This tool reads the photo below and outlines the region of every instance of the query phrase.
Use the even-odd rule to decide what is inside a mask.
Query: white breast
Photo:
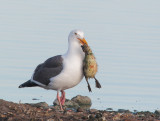
[[[69,57],[64,55],[63,57],[62,55],[63,59],[63,69],[61,73],[55,77],[51,78],[51,83],[49,83],[48,87],[49,89],[58,90],[63,90],[74,87],[75,86],[78,84],[79,84],[83,77],[83,61],[84,57],[82,56],[76,55]]]

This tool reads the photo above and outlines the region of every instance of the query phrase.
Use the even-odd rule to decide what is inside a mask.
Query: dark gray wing
[[[37,67],[34,72],[33,79],[34,80],[41,83],[45,85],[48,85],[50,82],[50,78],[51,78],[58,75],[62,70],[63,68],[63,57],[62,59],[61,55],[57,55],[59,56],[55,56],[48,59],[43,63],[37,66]]]

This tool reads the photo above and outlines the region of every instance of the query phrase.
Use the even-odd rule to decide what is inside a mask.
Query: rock
[[[77,110],[79,106],[80,107],[83,109],[90,109],[91,105],[91,99],[90,98],[86,96],[82,96],[78,95],[78,96],[72,98],[71,100],[67,99],[66,100],[64,106],[65,104],[66,108],[73,108]],[[54,103],[53,101],[54,106],[59,105],[59,103],[57,99],[55,99]]]
[[[83,116],[82,119],[88,119],[88,117],[87,116]]]
[[[121,113],[117,113],[117,114],[113,116],[113,120],[120,120],[121,118],[122,113],[121,115]]]
[[[80,106],[77,110],[77,112],[83,112],[83,110]]]
[[[38,100],[40,99],[34,98],[31,99],[34,100]]]
[[[46,120],[49,121],[54,121],[56,120],[49,118],[51,119]]]
[[[92,113],[98,112],[98,110],[96,109],[90,109],[89,112]]]
[[[50,107],[49,106],[46,102],[41,102],[37,103],[31,103],[28,105],[34,106],[32,107],[42,108],[46,109]]]
[[[73,108],[77,109],[79,107],[78,103],[75,102],[71,100],[66,100],[65,105],[67,108]]]
[[[68,115],[73,115],[73,112],[71,111],[67,111],[63,114]]]
[[[81,106],[82,105],[91,105],[92,103],[91,104],[91,99],[89,97],[85,96],[77,95],[77,96],[72,98],[71,100],[77,103]]]
[[[96,119],[94,114],[89,114],[88,117],[90,120],[95,120]]]
[[[135,114],[139,111],[135,110],[134,109],[133,114]]]
[[[95,117],[99,119],[100,117],[101,119],[102,115],[101,113],[97,113]]]
[[[64,106],[65,104],[66,108],[73,108],[77,109],[79,107],[78,103],[75,102],[71,100],[67,99],[66,98]],[[59,105],[59,103],[57,99],[55,99],[54,103],[53,101],[54,106]]]
[[[59,105],[59,103],[57,99],[55,99],[53,103],[54,107],[55,106]]]
[[[102,119],[102,121],[107,121],[105,117],[104,116],[100,119]]]
[[[106,111],[113,111],[113,109],[111,108],[107,108]]]
[[[82,112],[70,111],[64,110],[66,111],[62,112],[58,109],[58,110],[53,107],[49,107],[54,109],[50,110],[52,111],[49,111],[43,108],[39,108],[35,107],[34,108],[35,104],[29,105],[30,104],[15,103],[2,100],[0,100],[0,121],[64,121],[62,120],[67,121],[141,121],[159,121],[160,119],[160,111],[158,110],[157,110],[153,113],[154,112],[144,111],[133,113],[120,113],[116,111],[111,111],[111,112],[104,110],[100,110],[96,111],[96,109],[90,109],[92,110]],[[82,111],[81,110],[80,107],[78,110]],[[44,104],[45,103],[41,103],[39,104]],[[40,105],[40,107],[43,106],[41,105]]]
[[[155,112],[154,112],[156,115],[160,115],[160,110],[155,110]]]
[[[118,109],[118,112],[121,113],[129,113],[131,111],[123,109]]]
[[[145,117],[145,114],[140,114],[137,116],[141,117]]]
[[[81,108],[85,110],[89,110],[91,106],[92,105],[80,105]]]

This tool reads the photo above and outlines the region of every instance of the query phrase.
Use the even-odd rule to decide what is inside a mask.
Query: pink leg
[[[64,105],[65,101],[65,93],[62,89],[61,92],[61,99],[60,97],[61,101],[61,104]]]
[[[57,91],[57,98],[61,109],[63,112],[63,110],[60,97],[59,96],[59,91]]]

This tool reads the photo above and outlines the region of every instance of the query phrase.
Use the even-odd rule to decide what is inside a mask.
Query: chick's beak
[[[79,39],[81,44],[84,45],[84,44],[88,45],[87,41],[86,41],[84,37],[83,39],[77,38]]]

